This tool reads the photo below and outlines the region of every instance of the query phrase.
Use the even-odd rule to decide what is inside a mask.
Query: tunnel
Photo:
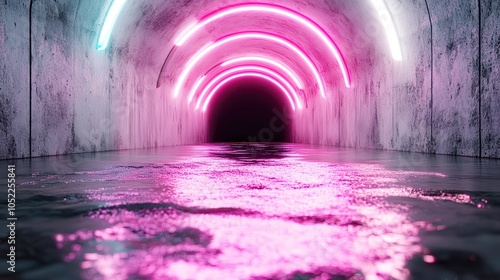
[[[136,0],[6,0],[0,2],[0,163],[2,184],[1,217],[8,226],[1,234],[2,263],[7,264],[0,277],[19,279],[54,279],[54,275],[66,275],[70,279],[500,279],[498,223],[500,170],[500,72],[496,66],[500,59],[500,2],[491,0],[415,1],[385,0]]]
[[[499,132],[497,86],[498,72],[494,66],[498,58],[498,32],[495,27],[496,7],[493,1],[468,2],[458,1],[449,8],[441,3],[425,1],[406,3],[390,0],[325,1],[226,1],[156,1],[92,0],[85,4],[62,1],[35,1],[7,1],[2,6],[2,129],[0,151],[1,158],[17,158],[203,143],[212,141],[207,117],[214,112],[204,110],[206,98],[219,82],[234,75],[259,74],[278,83],[287,93],[280,96],[295,109],[286,140],[291,142],[354,148],[391,150],[489,158],[498,158]]]

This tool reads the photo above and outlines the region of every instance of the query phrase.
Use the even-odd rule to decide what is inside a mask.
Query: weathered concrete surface
[[[0,159],[5,158],[17,158],[29,156],[29,137],[30,121],[29,116],[30,112],[29,69],[29,1],[1,1],[0,4]]]
[[[75,145],[74,132],[74,122],[75,114],[74,107],[76,94],[75,89],[78,83],[77,62],[74,58],[77,46],[75,40],[73,24],[77,8],[77,2],[49,1],[51,2],[35,1],[32,6],[32,37],[33,51],[32,74],[32,142],[31,151],[33,156],[64,154],[72,152]]]
[[[479,29],[478,6],[476,1],[460,0],[451,2],[429,1],[429,5],[433,25],[434,71],[433,106],[433,139],[435,143],[435,152],[441,154],[479,156],[479,147],[480,143],[479,134]]]
[[[392,13],[399,36],[404,59],[400,62],[389,61],[387,67],[392,67],[392,75],[387,82],[389,84],[392,79],[393,136],[391,149],[395,150],[419,152],[432,152],[431,143],[431,117],[432,113],[431,102],[432,94],[431,85],[432,73],[431,69],[432,61],[430,22],[425,1],[387,1],[392,4]],[[384,50],[389,50],[386,45]]]
[[[481,89],[481,110],[482,122],[481,126],[482,144],[482,157],[489,157],[500,158],[500,68],[498,64],[500,63],[500,30],[499,26],[500,18],[500,2],[492,0],[483,0],[481,3]]]

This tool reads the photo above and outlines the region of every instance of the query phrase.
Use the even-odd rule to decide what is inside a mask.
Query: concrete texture
[[[457,155],[478,156],[480,143],[479,134],[479,34],[478,4],[474,1],[461,0],[450,3],[428,1],[433,24],[434,72],[433,105],[433,137],[436,153]]]
[[[30,156],[30,86],[29,77],[30,67],[29,44],[29,1],[2,1],[0,4],[0,159],[5,158],[17,158]]]
[[[200,75],[217,63],[236,54],[262,52],[286,63],[305,80],[308,108],[295,114],[293,121],[293,141],[302,143],[500,158],[500,98],[497,91],[500,75],[495,65],[499,58],[498,3],[491,0],[476,2],[462,0],[452,2],[386,0],[397,29],[403,51],[403,61],[397,63],[392,59],[384,32],[369,0],[343,1],[284,0],[264,2],[288,6],[316,20],[338,44],[350,68],[353,84],[351,89],[346,89],[336,62],[329,57],[319,41],[289,20],[261,15],[256,20],[244,17],[234,17],[207,28],[172,57],[166,68],[162,67],[178,31],[192,19],[228,4],[245,2],[241,0],[223,1],[128,1],[123,10],[113,31],[109,47],[103,53],[95,50],[96,39],[110,0],[73,1],[59,0],[50,2],[33,1],[31,19],[29,13],[29,2],[8,1],[0,3],[0,55],[1,103],[0,158],[35,156],[200,143],[206,139],[203,115],[192,110],[183,98],[172,99],[172,88],[176,78],[191,55],[208,42],[226,34],[247,29],[254,29],[275,32],[295,42],[309,54],[325,79],[327,92],[326,100],[318,96],[316,83],[289,50],[260,42],[232,45],[198,64],[183,90],[184,95]],[[32,79],[30,85],[29,46],[31,40],[33,54],[31,64]],[[158,76],[161,86],[156,89]],[[29,34],[30,18],[32,30]]]
[[[73,152],[75,147],[74,130],[75,107],[74,106],[76,95],[75,89],[78,85],[80,76],[76,73],[77,63],[75,56],[78,41],[74,41],[74,29],[71,24],[75,19],[77,2],[50,1],[51,2],[34,1],[32,5],[32,40],[33,50],[32,73],[32,142],[31,151],[33,156],[63,154]]]
[[[500,29],[498,23],[500,20],[500,2],[491,0],[481,1],[481,23],[480,27],[481,41],[481,47],[480,51],[481,61],[481,75],[480,84],[481,90],[480,94],[481,118],[481,141],[482,156],[487,157],[500,158],[500,68],[497,66],[500,61]]]

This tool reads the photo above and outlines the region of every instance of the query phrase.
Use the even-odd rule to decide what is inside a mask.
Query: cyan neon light
[[[376,10],[378,14],[381,24],[385,29],[386,34],[391,51],[394,60],[398,61],[402,61],[402,52],[400,44],[394,22],[391,14],[386,4],[383,0],[371,0],[372,4]]]
[[[351,78],[344,59],[338,47],[329,35],[314,21],[302,14],[288,8],[280,6],[268,4],[248,4],[236,5],[226,8],[220,10],[203,17],[198,23],[191,25],[187,28],[175,39],[174,44],[178,46],[182,45],[195,33],[203,27],[210,23],[227,16],[239,13],[252,12],[263,12],[286,17],[298,23],[307,28],[315,34],[326,45],[337,61],[341,69],[345,83],[348,88],[351,86]]]
[[[240,66],[225,71],[219,74],[210,81],[204,88],[201,93],[199,97],[196,105],[196,109],[198,109],[203,101],[204,97],[211,88],[218,82],[229,75],[237,74],[242,72],[247,73],[256,73],[265,74],[269,77],[275,78],[277,82],[278,82],[287,89],[286,93],[289,100],[292,104],[292,107],[295,108],[294,99],[298,108],[302,110],[302,103],[297,93],[294,89],[292,85],[281,75],[273,70],[266,68],[258,66]],[[290,95],[293,95],[293,100]]]
[[[306,64],[313,74],[319,87],[319,90],[322,97],[326,97],[324,85],[317,68],[308,56],[293,43],[278,36],[262,32],[244,32],[240,33],[232,34],[210,44],[196,53],[189,61],[179,76],[173,92],[175,98],[177,97],[188,76],[194,67],[209,53],[216,48],[227,43],[239,40],[250,39],[260,39],[280,44],[296,53],[303,61]]]
[[[99,36],[97,46],[97,50],[101,51],[106,49],[108,45],[112,30],[119,15],[126,1],[127,0],[114,0],[111,4],[107,12],[106,17]]]
[[[257,73],[253,73],[249,72],[250,73],[246,73],[236,74],[225,79],[217,84],[212,90],[205,101],[203,107],[203,112],[205,112],[211,100],[214,95],[222,86],[231,81],[235,79],[246,77],[258,77],[269,81],[279,87],[282,92],[287,96],[290,102],[292,108],[295,112],[295,107],[289,93],[287,91],[277,80],[264,74]]]

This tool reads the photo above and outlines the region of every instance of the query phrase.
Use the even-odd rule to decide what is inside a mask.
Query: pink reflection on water
[[[424,262],[429,263],[435,263],[436,260],[434,256],[430,255],[424,255],[423,258]]]
[[[132,277],[147,277],[153,279],[247,279],[253,277],[280,277],[298,272],[312,272],[320,275],[342,275],[348,277],[363,275],[363,279],[404,279],[410,276],[405,264],[411,257],[421,252],[418,235],[420,229],[432,226],[421,222],[412,222],[406,215],[406,208],[387,203],[385,197],[396,196],[424,198],[410,188],[400,187],[398,183],[411,176],[434,176],[436,174],[388,170],[376,163],[331,163],[307,161],[295,156],[269,158],[261,162],[203,153],[179,159],[176,163],[142,168],[140,172],[153,183],[147,187],[132,188],[119,200],[113,199],[112,193],[105,189],[97,189],[87,192],[91,200],[106,202],[100,210],[89,212],[88,219],[101,227],[54,236],[58,246],[66,248],[76,243],[82,246],[78,251],[70,250],[74,260],[81,262],[83,277],[89,279],[102,277],[114,279],[124,279]],[[137,169],[120,170],[119,182],[125,184],[127,180],[138,180],[129,173],[137,174]],[[468,201],[466,196],[458,196],[454,201]]]

